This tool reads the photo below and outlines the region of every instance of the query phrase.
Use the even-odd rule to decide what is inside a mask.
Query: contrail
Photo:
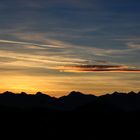
[[[0,43],[4,43],[13,44],[28,45],[30,45],[42,47],[46,47],[53,48],[51,47],[55,48],[59,48],[61,46],[52,45],[40,44],[28,42],[17,41],[7,40],[0,40]]]

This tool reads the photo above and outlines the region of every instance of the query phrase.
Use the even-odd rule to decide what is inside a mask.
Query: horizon
[[[17,93],[10,91],[6,91],[4,92],[0,92],[0,95],[7,93],[18,94],[19,95],[23,93],[25,93],[27,95],[38,95],[36,94],[40,93],[44,95],[49,95],[50,97],[61,98],[61,97],[70,95],[72,93],[76,93],[74,94],[79,93],[84,95],[88,95],[86,96],[91,95],[98,97],[105,95],[113,95],[115,93],[123,94],[127,94],[131,93],[140,94],[140,91],[135,92],[135,91],[124,92],[116,91],[109,93],[99,94],[99,95],[92,93],[85,93],[78,91],[71,91],[63,95],[58,96],[56,93],[56,95],[54,94],[49,94],[42,92],[39,91],[35,93],[28,93],[23,91],[18,93]]]
[[[33,0],[6,0],[4,1],[0,1],[0,17],[1,21],[0,28],[0,78],[1,76],[0,85],[0,92],[9,91],[19,93],[23,91],[28,93],[33,94],[39,91],[47,94],[57,96],[57,97],[65,95],[70,91],[79,91],[88,94],[102,95],[107,93],[111,93],[115,91],[122,92],[127,92],[132,91],[136,92],[140,91],[140,64],[139,60],[140,48],[140,1],[136,0],[119,0],[115,1],[109,0],[70,0],[72,1],[64,0]]]

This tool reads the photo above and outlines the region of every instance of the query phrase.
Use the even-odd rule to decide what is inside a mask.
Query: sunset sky
[[[22,91],[30,93],[35,93],[38,91],[46,93],[53,96],[61,96],[69,93],[69,92],[74,90],[86,93],[99,95],[116,91],[127,92],[133,90],[137,92],[140,90],[140,0],[4,0],[0,2],[0,92],[9,91],[18,93]]]

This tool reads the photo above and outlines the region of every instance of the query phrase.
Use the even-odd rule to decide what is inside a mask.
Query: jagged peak
[[[44,93],[40,92],[38,92],[34,95],[44,95]]]
[[[112,95],[116,95],[120,94],[120,93],[116,91],[112,93]]]
[[[69,93],[68,96],[80,96],[83,95],[81,96],[86,95],[78,91],[73,91]]]
[[[14,93],[9,91],[6,91],[2,93],[5,95],[14,95]]]
[[[42,93],[43,92],[38,92],[34,95],[37,96],[43,97],[42,96],[49,98],[52,98],[50,95]]]
[[[133,91],[130,91],[128,94],[131,95],[129,94],[134,95],[137,94]]]
[[[27,95],[27,93],[25,92],[21,92],[20,95]]]

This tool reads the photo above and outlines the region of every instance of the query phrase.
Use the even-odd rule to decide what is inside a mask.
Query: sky
[[[54,96],[62,96],[74,90],[83,92],[87,94],[93,94],[100,95],[117,91],[125,92],[134,91],[139,91],[140,89],[140,39],[140,1],[136,0],[5,0],[1,0],[0,3],[0,79],[0,92],[9,91],[19,93],[23,91],[31,94],[39,91]]]

